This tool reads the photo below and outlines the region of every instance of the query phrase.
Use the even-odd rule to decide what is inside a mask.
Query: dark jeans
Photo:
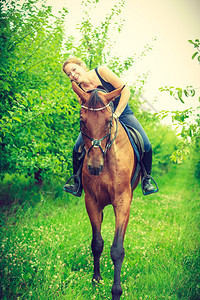
[[[151,145],[147,136],[144,130],[136,118],[133,114],[123,114],[123,112],[119,118],[120,122],[121,121],[126,125],[128,125],[136,129],[141,135],[143,139],[144,143],[144,148],[145,152],[147,152],[151,149]],[[75,144],[74,149],[77,153],[82,141],[82,135],[80,132],[79,135]]]

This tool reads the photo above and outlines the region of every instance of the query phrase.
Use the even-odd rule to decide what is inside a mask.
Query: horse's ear
[[[109,93],[105,94],[105,96],[108,101],[109,102],[113,100],[120,95],[122,91],[125,86],[124,84],[124,86],[113,91]]]
[[[90,96],[90,95],[85,92],[73,81],[72,82],[72,87],[75,93],[79,96],[78,99],[79,103],[82,104],[86,103],[89,100]]]

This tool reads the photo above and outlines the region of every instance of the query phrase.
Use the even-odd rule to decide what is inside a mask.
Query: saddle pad
[[[141,136],[137,130],[136,130],[131,127],[126,126],[121,120],[120,122],[125,130],[128,136],[132,146],[137,158],[137,165],[135,171],[131,180],[131,186],[132,188],[138,176],[141,169],[141,167],[140,162],[144,152],[144,144]],[[129,128],[131,128],[131,132],[130,130]],[[138,145],[138,146],[136,145],[137,143]]]

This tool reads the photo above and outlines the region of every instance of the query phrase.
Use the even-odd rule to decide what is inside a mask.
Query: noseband
[[[82,135],[86,136],[86,137],[92,141],[92,144],[88,151],[86,151],[86,152],[89,157],[90,150],[91,152],[92,148],[100,148],[101,152],[102,152],[103,158],[104,158],[108,149],[110,149],[113,143],[116,138],[118,130],[118,121],[116,118],[116,132],[114,137],[113,140],[110,140],[112,125],[113,127],[113,110],[112,113],[112,121],[110,124],[110,128],[109,133],[100,139],[94,139],[89,136],[83,132],[81,130]],[[106,108],[111,104],[109,102],[108,104],[100,108],[90,108],[82,105],[81,108],[88,109],[86,110],[98,111],[102,110]],[[108,136],[108,138],[105,149],[104,151],[101,146],[101,141],[107,138]]]

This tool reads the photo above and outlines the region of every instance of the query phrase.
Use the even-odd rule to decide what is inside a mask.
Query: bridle
[[[89,155],[90,151],[94,148],[100,148],[100,149],[102,153],[104,159],[106,154],[106,153],[108,149],[110,149],[117,136],[118,130],[118,119],[114,118],[113,115],[113,109],[112,112],[112,120],[110,123],[110,128],[109,133],[100,139],[94,139],[89,136],[82,131],[81,130],[82,135],[83,135],[92,141],[92,144],[88,151],[85,149],[86,152],[89,157]],[[108,104],[100,108],[90,108],[83,105],[80,107],[82,108],[93,111],[99,111],[104,109],[111,105],[110,104],[109,102]],[[116,130],[114,138],[112,140],[110,139],[112,127],[113,127],[113,119],[115,119],[116,123]],[[102,149],[101,145],[101,141],[105,139],[108,138],[106,144],[105,150]]]

